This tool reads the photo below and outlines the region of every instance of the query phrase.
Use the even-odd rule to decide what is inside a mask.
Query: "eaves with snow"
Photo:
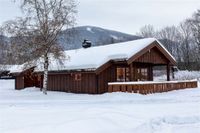
[[[126,42],[107,45],[87,48],[80,48],[80,49],[64,51],[65,57],[64,59],[60,60],[59,61],[55,59],[50,57],[49,70],[49,71],[70,70],[80,70],[84,69],[95,70],[97,69],[106,63],[111,60],[116,60],[120,59],[127,60],[131,57],[139,52],[156,41],[156,45],[158,45],[163,48],[166,53],[168,54],[171,59],[175,61],[174,57],[170,54],[158,40],[154,38],[144,38],[146,39],[142,39],[131,41]],[[10,72],[13,73],[20,72],[24,70],[25,68],[25,64],[17,66],[15,66],[10,68]],[[36,61],[35,66],[35,71],[43,71],[43,63],[40,61]]]

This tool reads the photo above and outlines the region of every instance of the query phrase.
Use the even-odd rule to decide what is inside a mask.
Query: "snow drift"
[[[144,96],[145,95],[126,93],[109,93],[101,95],[75,94],[60,92],[49,92],[48,95],[44,95],[36,88],[30,88],[20,91],[14,90],[14,80],[0,80],[0,133],[67,133],[65,132],[74,133],[141,133],[200,133],[200,88],[182,90]]]

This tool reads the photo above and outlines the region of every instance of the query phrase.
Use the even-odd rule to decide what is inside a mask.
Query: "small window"
[[[129,68],[127,67],[118,67],[117,70],[116,75],[117,73],[116,77],[117,75],[117,81],[119,82],[123,82],[131,80],[129,79],[130,73]]]
[[[81,74],[79,73],[80,74],[75,74],[75,78],[74,76],[75,81],[80,81],[81,79]]]
[[[117,68],[117,80],[118,82],[122,82],[125,81],[125,68]]]

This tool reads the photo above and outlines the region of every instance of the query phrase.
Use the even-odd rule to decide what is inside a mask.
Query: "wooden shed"
[[[142,81],[153,81],[153,66],[166,66],[167,80],[170,81],[170,71],[172,66],[176,65],[176,62],[174,58],[163,46],[159,41],[153,38],[147,38],[138,40],[120,43],[101,46],[94,47],[84,48],[73,50],[65,51],[66,57],[70,57],[63,60],[62,65],[58,63],[52,58],[49,66],[48,85],[48,90],[53,91],[59,91],[77,93],[102,94],[101,93],[108,92],[108,82],[119,82]],[[16,77],[16,89],[21,89],[32,86],[42,87],[43,74],[41,68],[40,63],[39,66],[30,69],[19,73]]]

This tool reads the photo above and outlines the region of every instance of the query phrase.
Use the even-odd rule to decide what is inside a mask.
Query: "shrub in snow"
[[[200,82],[200,71],[189,71],[185,70],[187,71],[179,71],[175,72],[175,80],[187,80],[198,79]]]
[[[171,80],[190,80],[196,79],[200,81],[200,71],[189,71],[185,70],[187,71],[180,71],[174,72],[174,77],[175,75],[174,79],[172,79],[172,73],[170,76]],[[154,75],[154,81],[166,81],[167,77],[166,74],[163,74],[159,76]]]

